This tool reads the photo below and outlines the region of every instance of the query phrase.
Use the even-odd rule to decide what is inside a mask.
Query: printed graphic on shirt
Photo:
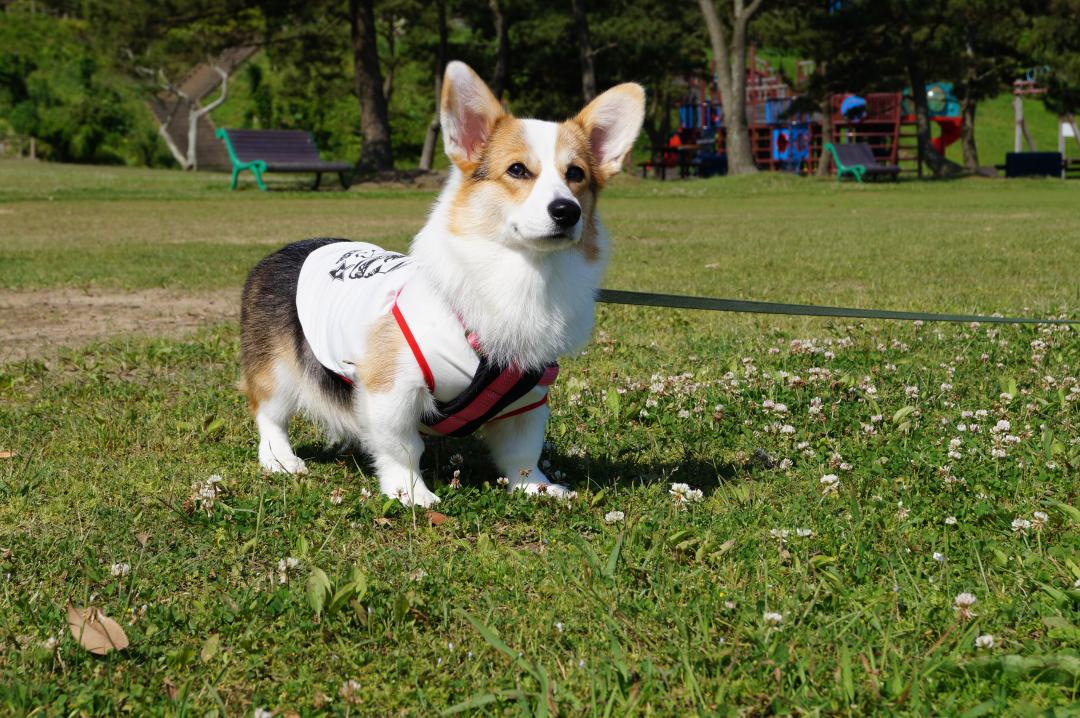
[[[362,279],[381,274],[388,274],[409,264],[409,258],[399,253],[386,251],[379,248],[368,248],[347,251],[341,256],[330,271],[329,275],[333,280]]]

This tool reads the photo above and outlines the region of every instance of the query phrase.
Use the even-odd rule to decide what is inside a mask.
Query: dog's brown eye
[[[580,167],[572,165],[566,169],[565,177],[568,182],[580,182],[585,178],[584,170]]]
[[[530,177],[530,172],[522,163],[518,162],[513,164],[508,168],[507,173],[512,177],[519,179],[526,179]]]

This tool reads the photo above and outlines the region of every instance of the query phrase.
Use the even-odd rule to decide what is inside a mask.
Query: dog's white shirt
[[[323,366],[350,382],[357,382],[357,367],[367,355],[367,341],[371,327],[380,318],[393,313],[414,354],[430,372],[429,387],[437,400],[447,403],[465,392],[472,384],[481,361],[461,320],[417,272],[415,263],[409,258],[368,243],[341,242],[324,246],[312,252],[305,261],[299,276],[296,297],[298,317],[306,339],[315,356]],[[543,401],[547,395],[547,384],[539,384],[530,391],[501,410],[495,418],[506,416]]]

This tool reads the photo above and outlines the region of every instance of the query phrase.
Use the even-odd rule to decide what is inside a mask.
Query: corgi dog
[[[593,330],[595,297],[608,255],[608,238],[597,213],[597,196],[607,180],[618,172],[639,133],[644,115],[644,90],[634,83],[621,84],[601,94],[570,120],[558,123],[512,117],[468,65],[452,61],[446,68],[439,111],[445,149],[453,167],[424,228],[415,237],[406,256],[368,244],[336,239],[312,239],[291,244],[262,260],[248,275],[242,298],[242,385],[259,431],[259,464],[270,472],[303,473],[307,468],[291,447],[287,432],[290,417],[300,411],[321,426],[331,440],[359,446],[372,457],[382,494],[426,508],[440,501],[421,478],[422,433],[462,436],[479,429],[507,488],[564,497],[568,487],[551,483],[538,466],[548,417],[547,388],[558,371],[557,359],[585,345]]]

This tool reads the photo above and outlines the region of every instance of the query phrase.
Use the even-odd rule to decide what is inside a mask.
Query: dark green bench
[[[256,130],[219,128],[215,135],[224,142],[232,164],[231,190],[236,188],[239,172],[246,170],[251,170],[261,191],[267,189],[262,176],[266,172],[313,172],[316,176],[313,189],[318,189],[323,172],[336,172],[343,188],[347,188],[351,185],[352,165],[346,162],[323,161],[309,132],[298,130]]]
[[[897,180],[900,170],[899,166],[880,164],[874,155],[871,146],[865,143],[855,142],[840,144],[826,143],[825,147],[833,157],[837,173],[837,182],[843,175],[848,174],[855,178],[858,183],[862,183],[865,178],[889,177]]]

